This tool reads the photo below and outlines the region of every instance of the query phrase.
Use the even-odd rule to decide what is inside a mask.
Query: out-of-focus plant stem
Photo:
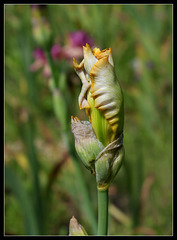
[[[38,176],[39,171],[38,158],[37,159],[36,149],[34,143],[34,125],[33,121],[32,116],[28,115],[28,119],[26,121],[20,122],[19,131],[20,129],[21,136],[25,144],[27,153],[28,159],[30,165],[33,178],[33,182],[34,190],[33,188],[34,200],[34,207],[38,225],[40,233],[43,233],[43,208],[41,192],[41,188],[39,178],[39,174]]]
[[[28,114],[27,112],[28,118],[24,121],[20,121],[19,124],[19,129],[21,136],[22,140],[25,144],[26,150],[31,171],[33,179],[33,185],[34,207],[36,219],[36,221],[38,225],[39,234],[43,234],[43,209],[42,202],[41,189],[39,177],[39,163],[38,158],[36,152],[36,148],[34,142],[35,138],[34,133],[34,121],[33,116],[30,111]],[[30,73],[28,68],[30,64],[30,58],[29,58],[31,50],[31,40],[24,27],[25,23],[22,23],[21,26],[18,38],[17,39],[18,42],[21,55],[21,62],[24,70],[25,78],[24,78],[27,84],[27,91],[26,93],[20,92],[22,94],[26,94],[26,96],[25,96],[29,101],[33,103],[32,105],[35,106],[37,105],[37,86],[35,81],[33,81],[32,74]],[[30,108],[30,104],[26,106],[25,111]]]
[[[73,162],[75,169],[78,182],[78,184],[80,191],[83,195],[84,200],[83,203],[85,206],[85,212],[87,215],[89,219],[90,223],[90,225],[92,228],[93,233],[96,234],[97,228],[97,224],[94,212],[89,196],[80,165],[78,161],[74,146],[74,142],[72,141],[70,127],[70,121],[66,122],[62,120],[59,113],[61,112],[61,104],[57,104],[57,102],[55,102],[54,110],[57,118],[59,121],[61,125],[62,130],[64,134],[63,135],[64,140],[70,154],[73,160]],[[52,90],[53,97],[56,97],[53,95],[57,92],[61,93],[60,92],[58,86],[58,77],[56,73],[55,68],[49,50],[46,46],[45,50],[47,59],[51,70],[52,78],[52,86],[54,86],[50,89]],[[58,103],[63,101],[62,96],[63,98],[62,93],[58,96]],[[65,105],[67,104],[63,102]]]
[[[132,228],[133,228],[137,227],[140,223],[140,196],[142,187],[143,179],[143,159],[141,150],[143,148],[140,148],[140,149],[137,153],[137,158],[133,165],[130,160],[127,159],[124,164],[127,176],[127,188],[129,189],[130,199],[130,206],[132,218]],[[141,143],[139,143],[139,146],[141,146]],[[131,181],[131,179],[134,179],[134,181]]]
[[[109,214],[117,220],[117,221],[126,226],[129,228],[132,224],[132,221],[130,217],[123,212],[116,206],[113,204],[109,204]]]
[[[98,235],[107,235],[108,229],[108,189],[104,191],[102,191],[98,190]]]
[[[6,184],[11,190],[18,200],[20,204],[23,214],[24,220],[24,224],[26,231],[27,234],[30,235],[35,235],[40,234],[38,226],[37,219],[35,214],[35,210],[33,205],[31,204],[31,200],[29,195],[24,186],[23,182],[16,172],[13,168],[7,165],[5,165],[5,180]]]
[[[53,83],[54,88],[58,88],[58,78],[57,73],[55,69],[51,55],[49,50],[46,48],[45,51],[48,63],[51,69],[51,71]]]

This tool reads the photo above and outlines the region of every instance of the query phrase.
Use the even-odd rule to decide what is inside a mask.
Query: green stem
[[[108,189],[104,191],[102,191],[98,190],[98,235],[107,235],[108,229]]]
[[[45,51],[48,63],[51,69],[52,78],[53,80],[53,84],[54,88],[57,88],[58,86],[58,80],[57,73],[56,73],[52,58],[50,52],[47,48],[47,46],[45,50]]]

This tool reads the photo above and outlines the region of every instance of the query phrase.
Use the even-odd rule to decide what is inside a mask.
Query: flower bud
[[[77,137],[75,135],[76,148],[80,155],[85,165],[95,171],[97,184],[98,189],[103,191],[107,189],[120,169],[124,156],[123,137],[124,115],[124,103],[122,90],[115,74],[114,65],[111,50],[110,48],[102,51],[98,48],[91,50],[89,45],[87,44],[83,48],[84,58],[79,65],[73,57],[73,63],[76,73],[80,77],[82,84],[82,88],[78,100],[80,109],[85,109],[91,124],[86,124],[84,125],[80,123],[79,130],[80,131]]]
[[[86,121],[81,121],[76,117],[71,117],[71,125],[72,131],[74,135],[75,141],[75,147],[78,154],[83,163],[87,169],[91,170],[91,173],[95,174],[95,160],[97,156],[104,148],[104,147],[101,142],[97,139],[92,129],[90,122]]]
[[[70,221],[69,228],[69,236],[88,236],[88,235],[83,226],[78,223],[77,219],[73,216]]]
[[[123,131],[124,119],[123,96],[121,88],[116,76],[115,73],[111,50],[110,48],[105,50],[101,51],[97,48],[91,50],[89,45],[83,46],[84,58],[79,65],[74,58],[73,60],[73,64],[76,71],[82,82],[82,87],[81,92],[79,96],[79,103],[80,109],[85,108],[92,126],[94,132],[99,141],[101,141],[105,147],[110,143],[119,137],[119,136]]]
[[[122,164],[122,163],[124,156],[123,137],[123,133],[120,137],[111,143],[105,148],[100,152],[96,159],[95,167],[96,175],[97,187],[99,190],[103,190],[103,191],[107,189],[114,178],[118,172]]]

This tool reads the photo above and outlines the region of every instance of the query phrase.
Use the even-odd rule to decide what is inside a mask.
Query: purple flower
[[[62,47],[60,45],[56,44],[54,44],[51,49],[51,55],[53,59],[58,59],[62,57]]]
[[[44,77],[49,78],[51,75],[51,71],[49,65],[48,65],[46,57],[44,51],[40,48],[36,48],[33,52],[34,61],[30,66],[30,71],[35,72],[39,70],[40,69],[42,69],[42,74],[43,72]]]
[[[46,61],[46,59],[44,51],[40,48],[36,48],[33,53],[33,56],[35,60],[40,59],[41,60]]]
[[[76,47],[80,47],[85,46],[86,42],[87,43],[92,47],[94,43],[93,39],[85,32],[83,31],[75,31],[77,32],[70,33],[69,36],[69,41],[71,46]]]

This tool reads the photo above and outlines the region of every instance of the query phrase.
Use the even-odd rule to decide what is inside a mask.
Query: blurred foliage
[[[172,229],[172,5],[157,4],[151,5],[47,5],[53,44],[59,41],[61,45],[66,45],[68,33],[83,29],[94,39],[95,45],[102,49],[111,47],[117,75],[123,89],[125,101],[125,123],[124,132],[125,160],[120,172],[109,189],[110,202],[128,218],[131,224],[126,224],[118,210],[114,215],[110,211],[109,222],[109,235],[172,235]],[[31,72],[30,65],[34,62],[33,51],[39,45],[33,40],[30,10],[29,5],[11,5],[5,4],[5,164],[6,168],[5,175],[6,184],[5,193],[5,234],[10,235],[40,234],[53,235],[68,235],[69,220],[74,215],[84,227],[90,236],[92,232],[87,217],[83,212],[83,193],[78,191],[76,175],[71,158],[63,141],[61,125],[56,118],[53,111],[53,102],[50,89],[50,80],[44,77],[41,71]],[[73,69],[72,60],[62,60],[54,63],[59,75],[59,87],[65,89],[65,100],[69,105],[68,116],[75,115],[83,120],[87,118],[84,112],[79,110],[77,100],[81,84]],[[96,185],[94,179],[83,166],[78,158],[90,195],[93,208],[97,214],[97,200]],[[32,223],[29,228],[28,221]]]

